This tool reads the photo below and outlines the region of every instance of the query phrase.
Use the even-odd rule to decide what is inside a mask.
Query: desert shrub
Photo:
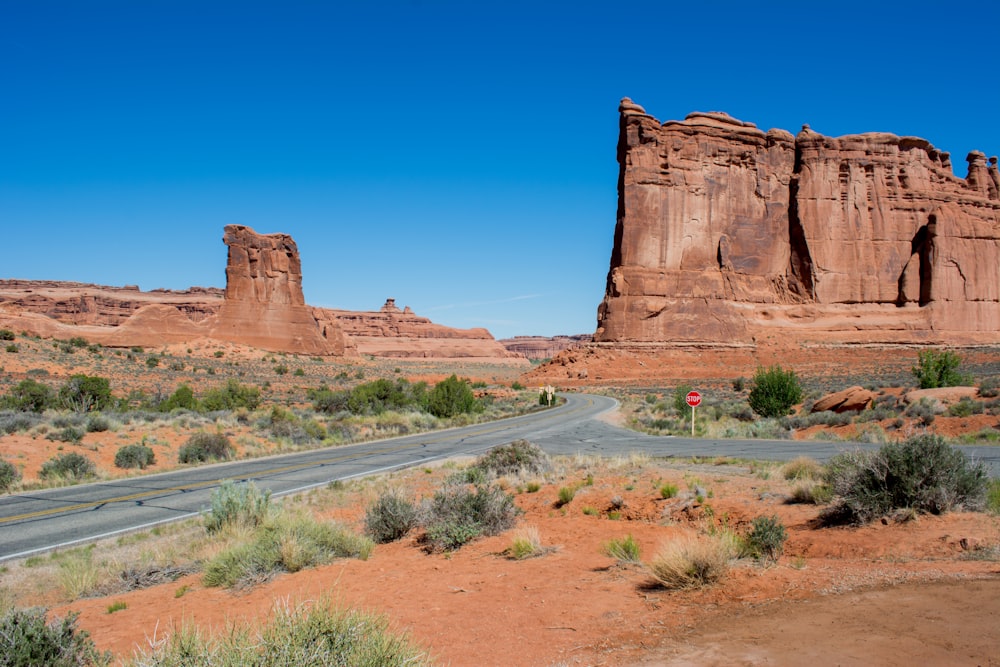
[[[782,554],[787,537],[786,529],[777,516],[758,516],[753,520],[750,531],[742,540],[740,552],[742,556],[751,557],[763,563],[776,561]]]
[[[243,527],[252,529],[262,524],[268,515],[270,506],[270,490],[261,492],[253,482],[235,483],[231,480],[223,480],[219,487],[212,492],[210,500],[210,512],[205,517],[205,527],[208,533],[218,532],[226,527]]]
[[[108,419],[100,414],[96,413],[89,415],[85,423],[85,428],[87,432],[105,432],[110,429],[111,425]]]
[[[788,413],[790,408],[802,399],[802,391],[796,374],[792,370],[785,371],[778,364],[768,368],[758,367],[754,377],[748,398],[748,403],[755,413],[764,417],[779,417]]]
[[[918,353],[918,364],[911,369],[921,389],[967,385],[972,383],[971,376],[958,372],[963,358],[952,351],[944,351],[926,350]]]
[[[365,520],[366,532],[377,543],[386,543],[394,541],[403,537],[418,524],[418,514],[416,505],[397,491],[393,490],[382,494],[367,508]]]
[[[650,573],[659,584],[669,589],[686,589],[704,586],[718,581],[728,572],[731,560],[736,554],[736,547],[731,535],[724,533],[708,536],[690,537],[669,542],[663,546],[649,564]]]
[[[513,538],[511,545],[506,551],[509,558],[516,560],[522,560],[541,555],[545,551],[542,547],[540,535],[538,529],[533,526],[527,526],[517,531]]]
[[[476,460],[475,467],[495,476],[522,474],[542,474],[550,468],[549,456],[537,445],[527,440],[520,439],[509,443],[492,448]]]
[[[983,379],[979,385],[979,395],[985,398],[994,398],[1000,395],[1000,376],[992,376]]]
[[[426,506],[424,512],[427,544],[433,550],[453,550],[482,535],[495,535],[514,526],[518,512],[513,497],[495,485],[479,486],[451,485],[437,492]]]
[[[991,479],[986,493],[985,506],[986,510],[994,514],[1000,514],[1000,479]]]
[[[164,412],[168,412],[179,408],[193,411],[198,409],[198,402],[194,395],[193,390],[186,384],[181,383],[171,395],[157,406],[157,409]]]
[[[155,454],[151,448],[142,444],[129,444],[118,449],[115,455],[114,463],[116,467],[127,469],[137,468],[141,470],[155,463]]]
[[[428,667],[431,663],[427,656],[404,636],[390,633],[387,618],[351,610],[340,610],[324,598],[315,603],[292,607],[285,605],[277,606],[273,616],[260,628],[253,630],[248,626],[234,626],[230,631],[207,636],[193,626],[184,626],[169,635],[165,641],[152,644],[150,648],[139,653],[131,664],[135,667],[179,667],[183,665],[206,665],[263,667],[277,665],[294,665],[298,667],[325,667],[331,665],[365,667]]]
[[[615,559],[619,562],[634,564],[641,563],[641,550],[638,543],[630,533],[623,538],[609,540],[603,546],[603,553],[608,556]]]
[[[371,382],[356,386],[347,393],[346,402],[347,410],[354,414],[380,414],[388,410],[401,410],[409,407],[418,406],[423,397],[424,385],[420,383],[412,385],[404,379],[399,379],[394,382],[387,379],[378,379]]]
[[[787,463],[782,466],[781,471],[782,476],[786,480],[821,479],[823,476],[823,467],[812,458],[801,456]]]
[[[22,412],[6,410],[0,413],[0,433],[7,434],[23,431],[30,429],[42,422],[42,417],[35,413]]]
[[[914,437],[903,442],[886,444],[876,452],[859,450],[836,455],[827,465],[826,480],[839,500],[827,514],[828,519],[865,523],[896,510],[905,508],[937,514],[959,507],[979,510],[984,506],[988,475],[984,464],[971,462],[963,453],[947,444],[940,436],[927,434]]]
[[[15,336],[14,332],[8,329],[0,329],[0,341],[11,341],[15,340]]]
[[[333,391],[327,388],[321,388],[321,389],[310,392],[309,397],[312,402],[314,410],[328,414],[335,414],[342,412],[349,411],[348,402],[349,396],[349,392],[343,391]]]
[[[482,411],[482,404],[477,401],[471,388],[466,382],[458,379],[455,374],[439,382],[428,393],[426,401],[428,412],[439,418],[448,418],[458,415]]]
[[[691,409],[688,405],[686,399],[687,394],[693,390],[692,386],[688,384],[682,384],[674,389],[672,404],[678,415],[685,416],[691,413]]]
[[[75,452],[71,452],[54,457],[42,465],[39,476],[44,479],[82,480],[96,475],[96,469],[94,463],[86,457]]]
[[[6,492],[17,484],[21,478],[21,474],[18,468],[13,464],[3,459],[0,459],[0,492]]]
[[[279,514],[268,519],[253,532],[249,539],[223,551],[209,561],[205,568],[204,583],[208,586],[219,586],[229,588],[244,588],[265,581],[278,572],[293,572],[327,563],[336,558],[369,558],[374,545],[370,539],[353,533],[344,527],[331,522],[320,522],[307,516],[288,516]]]
[[[809,483],[805,484],[801,484],[795,487],[787,501],[791,504],[815,504],[819,505],[831,502],[833,498],[833,493],[831,487],[826,484]]]
[[[673,498],[677,496],[679,489],[677,485],[670,483],[664,483],[660,488],[660,494],[661,498],[666,499]]]
[[[948,408],[948,415],[954,417],[967,417],[973,414],[982,414],[984,411],[984,405],[982,402],[974,401],[968,397],[964,397]]]
[[[562,506],[568,504],[575,498],[576,488],[572,486],[567,486],[565,487],[561,487],[558,491],[558,498],[557,505]]]
[[[192,435],[181,448],[178,455],[180,463],[193,463],[214,460],[229,460],[235,453],[235,449],[228,437],[221,433],[198,432]]]
[[[261,390],[256,387],[242,385],[234,379],[229,379],[225,385],[211,389],[205,392],[201,402],[203,409],[208,411],[231,410],[242,408],[253,410],[257,408],[260,402]]]
[[[929,400],[922,397],[919,401],[910,404],[905,411],[906,416],[913,418],[919,419],[922,424],[929,425],[934,421],[937,414],[942,408],[934,401]]]
[[[55,394],[52,388],[44,384],[29,378],[21,381],[11,389],[9,393],[3,397],[3,406],[7,408],[20,411],[40,413],[55,405]]]
[[[100,411],[112,407],[113,403],[109,380],[102,377],[78,374],[70,377],[60,388],[58,394],[58,400],[63,407],[78,412]]]
[[[13,354],[19,353],[19,346],[13,343],[5,345],[5,351],[8,353],[15,353]]]
[[[79,667],[111,664],[112,654],[99,652],[87,632],[75,628],[78,614],[70,613],[66,617],[47,620],[45,608],[28,609],[12,609],[0,617],[0,665],[7,667]]]
[[[50,433],[45,437],[49,440],[76,444],[81,441],[85,434],[85,433],[82,429],[71,426],[67,426],[57,431]]]

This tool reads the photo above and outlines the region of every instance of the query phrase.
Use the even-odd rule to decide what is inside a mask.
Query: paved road
[[[854,445],[843,443],[750,440],[724,440],[650,436],[619,428],[599,419],[600,415],[615,409],[615,400],[602,396],[566,394],[566,405],[547,411],[485,424],[334,448],[178,470],[166,473],[0,497],[0,561],[196,515],[208,506],[211,492],[223,479],[249,480],[279,496],[341,480],[412,466],[457,455],[473,455],[522,437],[533,441],[551,454],[591,454],[609,456],[640,452],[655,456],[728,456],[752,459],[787,460],[805,454],[821,461]],[[968,447],[963,450],[991,466],[993,476],[1000,476],[1000,447]]]

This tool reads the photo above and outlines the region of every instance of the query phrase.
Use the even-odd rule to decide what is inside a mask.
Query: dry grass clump
[[[549,550],[543,548],[539,530],[534,526],[526,526],[515,532],[511,545],[506,551],[507,556],[514,560],[522,560],[542,555]]]
[[[737,545],[734,536],[727,532],[714,535],[684,537],[663,545],[648,566],[650,573],[659,584],[666,588],[676,590],[696,588],[711,584],[719,580],[727,574],[731,561],[737,554]]]
[[[800,456],[785,464],[781,468],[781,473],[783,478],[788,481],[801,480],[815,480],[822,479],[823,475],[823,469],[822,465],[810,457]]]

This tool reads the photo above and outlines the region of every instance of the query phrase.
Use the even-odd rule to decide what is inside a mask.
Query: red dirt
[[[124,655],[186,620],[217,631],[232,623],[256,623],[279,601],[308,601],[325,595],[343,605],[387,614],[396,629],[406,631],[443,665],[566,665],[881,664],[983,664],[1000,653],[1000,565],[994,560],[969,558],[1000,546],[1000,518],[984,514],[959,513],[857,528],[815,528],[817,507],[782,503],[790,487],[775,471],[768,479],[724,466],[669,466],[659,463],[608,465],[569,462],[565,475],[533,493],[519,493],[517,503],[525,512],[518,525],[536,527],[549,554],[517,562],[503,556],[514,532],[477,541],[452,554],[425,554],[415,536],[379,547],[368,561],[349,560],[275,579],[244,594],[204,588],[196,574],[170,584],[106,598],[78,601],[53,611],[81,611],[80,625],[92,633],[99,646]],[[777,514],[790,531],[785,553],[772,568],[740,562],[720,584],[696,591],[671,592],[655,586],[643,566],[621,566],[601,552],[604,542],[631,534],[641,544],[643,560],[648,563],[662,542],[724,522],[740,531],[758,514]],[[414,469],[394,481],[428,494],[448,470],[427,473]],[[358,524],[368,491],[356,490],[331,516]],[[571,503],[560,509],[554,506],[559,487],[583,481],[590,472],[595,484],[580,487]],[[679,498],[662,500],[657,489],[666,481],[682,488]],[[700,506],[686,490],[697,483],[713,496]],[[112,601],[126,602],[127,609],[109,615],[106,608]],[[610,514],[616,495],[624,505],[617,520]],[[184,585],[191,587],[180,599],[175,594]]]

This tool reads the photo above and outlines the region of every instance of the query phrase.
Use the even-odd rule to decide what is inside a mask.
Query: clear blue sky
[[[302,255],[306,300],[313,305],[360,310],[377,310],[388,296],[443,325],[488,328],[496,336],[593,333],[611,253],[616,210],[617,101],[628,95],[662,121],[716,109],[761,126],[797,132],[803,123],[829,136],[877,130],[923,137],[950,153],[961,178],[968,150],[1000,154],[1000,4],[993,2],[666,2],[532,2],[368,1],[0,0],[0,277],[71,280],[154,289],[225,284],[222,226],[233,223],[294,236]]]

